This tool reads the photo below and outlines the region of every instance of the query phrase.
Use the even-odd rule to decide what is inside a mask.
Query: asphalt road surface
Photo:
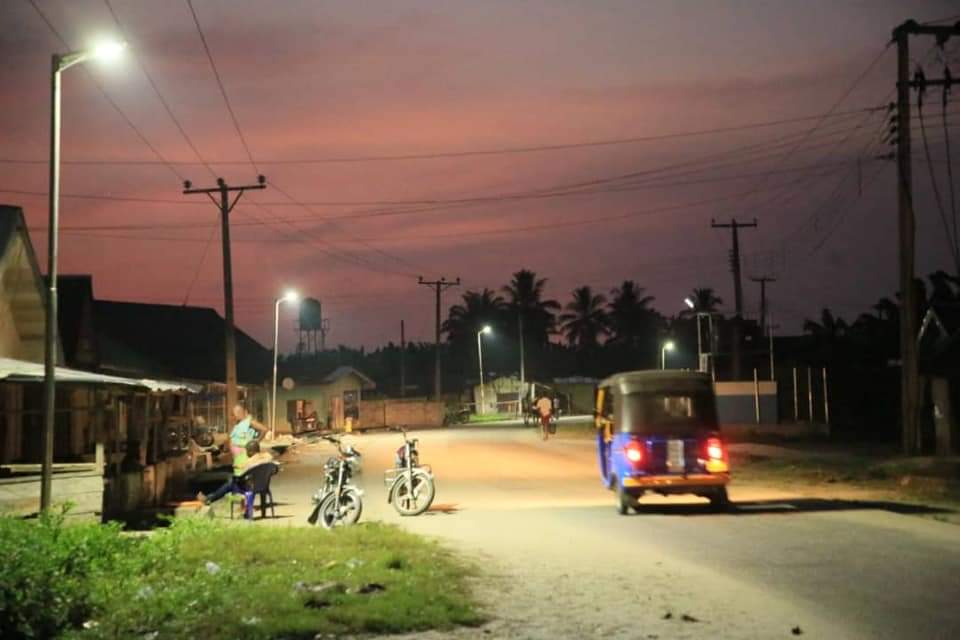
[[[387,503],[381,476],[403,439],[396,432],[347,437],[365,455],[359,483],[365,492],[363,520],[384,520],[439,539],[477,561],[486,577],[477,588],[494,620],[483,628],[456,631],[454,637],[567,638],[960,638],[960,528],[889,505],[799,498],[782,489],[732,484],[729,492],[736,506],[731,513],[715,514],[704,508],[706,501],[693,497],[645,497],[643,514],[622,517],[615,512],[613,495],[599,484],[594,443],[588,440],[540,440],[532,429],[482,427],[418,432],[422,461],[432,465],[438,481],[434,509],[420,517],[400,518]],[[274,482],[274,495],[282,504],[276,524],[303,524],[310,510],[309,497],[321,481],[321,466],[332,446],[321,444],[302,447]],[[415,637],[446,637],[451,634],[430,633]]]

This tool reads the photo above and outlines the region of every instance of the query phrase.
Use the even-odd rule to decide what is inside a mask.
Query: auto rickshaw
[[[595,419],[601,477],[606,487],[616,492],[617,510],[624,516],[630,508],[639,512],[638,500],[647,491],[663,495],[692,494],[707,498],[715,508],[725,508],[728,504],[727,485],[730,478],[728,452],[720,437],[713,384],[710,376],[703,373],[679,371],[634,371],[616,374],[602,381],[597,389]]]

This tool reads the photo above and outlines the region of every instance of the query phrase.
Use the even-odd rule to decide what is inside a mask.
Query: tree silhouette
[[[506,306],[505,300],[487,287],[480,291],[466,291],[462,296],[462,303],[454,305],[450,308],[447,320],[442,324],[442,330],[447,334],[448,342],[459,345],[468,344],[470,340],[474,340],[476,332],[485,325],[500,327],[503,323],[503,316]]]
[[[611,290],[611,298],[609,306],[609,327],[611,334],[611,340],[615,343],[636,347],[648,341],[656,342],[656,333],[660,320],[659,315],[650,307],[655,297],[645,295],[645,289],[637,286],[633,280],[626,280],[618,287]]]
[[[523,317],[524,339],[532,344],[545,345],[555,330],[556,322],[555,312],[560,309],[559,303],[550,299],[543,299],[543,291],[547,278],[537,278],[533,271],[523,269],[514,273],[509,284],[501,288],[507,299],[506,305],[510,312],[509,316],[510,324],[515,326],[518,318]]]
[[[694,315],[698,313],[715,313],[723,302],[723,300],[715,294],[713,288],[694,288],[689,298],[694,305],[692,309],[688,307],[683,309],[679,314],[682,318]]]
[[[606,299],[602,294],[594,294],[589,286],[583,286],[573,290],[573,298],[565,307],[565,312],[559,318],[562,325],[562,330],[570,346],[582,351],[596,348],[599,344],[599,339],[609,333],[608,322],[608,317],[605,309]]]

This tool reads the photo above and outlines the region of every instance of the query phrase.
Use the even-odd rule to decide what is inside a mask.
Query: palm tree
[[[607,299],[601,294],[594,294],[589,286],[583,286],[573,290],[573,299],[565,307],[566,312],[560,315],[559,319],[562,324],[562,330],[570,346],[575,347],[582,351],[596,348],[599,344],[600,337],[609,334],[608,317],[604,307]]]
[[[447,320],[442,324],[442,329],[447,335],[448,341],[455,344],[470,344],[475,338],[476,332],[485,325],[502,326],[505,307],[504,299],[488,288],[484,288],[481,292],[467,290],[462,297],[462,303],[455,305],[450,308]]]
[[[543,299],[543,291],[547,278],[537,278],[535,273],[525,268],[514,273],[510,283],[500,289],[506,294],[511,322],[522,318],[524,339],[533,344],[546,345],[550,335],[555,331],[556,319],[554,312],[560,309],[559,303],[550,299]]]
[[[803,329],[805,332],[809,333],[819,340],[830,343],[845,335],[848,328],[847,323],[842,319],[834,316],[830,310],[825,308],[821,313],[821,319],[819,323],[809,319],[804,322]]]
[[[713,288],[694,288],[689,299],[693,304],[693,308],[687,307],[680,312],[680,317],[685,317],[701,313],[715,313],[718,309],[719,305],[723,304],[723,300],[715,294]]]
[[[613,341],[635,347],[655,333],[659,318],[657,313],[650,306],[655,297],[645,295],[645,289],[637,286],[633,280],[626,280],[620,286],[611,290],[611,300],[609,306],[609,327],[611,331]]]

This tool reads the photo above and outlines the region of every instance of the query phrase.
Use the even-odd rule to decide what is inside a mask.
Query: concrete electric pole
[[[223,265],[224,307],[225,331],[225,376],[226,390],[224,424],[229,425],[231,410],[238,402],[236,347],[233,305],[233,289],[229,226],[229,215],[246,190],[261,190],[266,188],[266,177],[259,175],[257,184],[231,187],[221,178],[217,178],[217,187],[205,188],[194,188],[190,180],[184,183],[184,194],[205,194],[220,208]],[[230,202],[230,192],[237,192],[236,197]],[[219,201],[213,194],[219,194]]]
[[[741,377],[741,354],[743,299],[739,242],[738,230],[742,228],[757,228],[757,219],[750,223],[739,223],[733,218],[730,223],[717,223],[711,219],[711,228],[729,228],[732,232],[732,249],[730,257],[731,267],[734,281],[735,303],[735,316],[733,320],[732,352],[733,360],[733,378],[738,381]]]
[[[441,337],[441,293],[448,288],[460,285],[460,279],[458,276],[455,281],[449,281],[442,277],[438,280],[432,281],[425,281],[422,276],[418,278],[418,284],[431,287],[435,290],[435,364],[434,387],[434,400],[439,400],[442,392],[441,373],[440,339]]]
[[[760,315],[761,335],[766,336],[767,334],[767,321],[768,317],[767,310],[766,285],[769,282],[776,282],[776,278],[765,276],[758,277],[751,277],[749,280],[760,283]]]
[[[922,89],[933,86],[949,87],[953,80],[948,77],[941,79],[910,79],[909,39],[911,35],[934,36],[940,47],[952,36],[960,35],[960,22],[951,26],[922,25],[913,20],[908,20],[893,30],[892,40],[897,46],[897,140],[899,259],[900,291],[901,408],[903,452],[907,455],[916,454],[919,444],[919,378],[917,362],[917,293],[914,281],[915,247],[915,215],[913,204],[911,145],[910,89]]]

